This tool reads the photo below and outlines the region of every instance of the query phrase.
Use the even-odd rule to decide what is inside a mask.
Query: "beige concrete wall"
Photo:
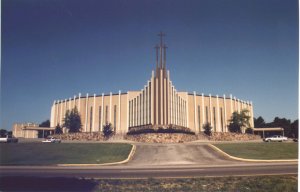
[[[25,130],[25,138],[38,138],[38,131],[34,130]]]
[[[181,101],[180,106],[178,107],[182,108],[179,110],[181,111],[179,119],[180,124],[178,125],[182,126],[187,127],[187,111],[188,97],[188,93],[186,92],[178,92],[179,97]]]
[[[210,114],[212,115],[211,120],[211,125],[213,129],[213,131],[217,132],[218,131],[217,128],[217,122],[218,124],[217,119],[217,104],[216,100],[217,101],[216,97],[212,96],[211,99],[211,112]]]
[[[111,112],[110,116],[111,114],[111,123],[113,127],[116,131],[120,132],[119,128],[117,131],[117,129],[119,125],[118,118],[119,114],[118,113],[120,105],[119,104],[119,95],[113,95],[112,98]],[[116,105],[116,111],[115,113],[115,108],[114,108]]]
[[[194,95],[190,95],[189,93],[188,98],[188,111],[189,115],[188,120],[189,127],[192,131],[196,131],[195,125],[195,121],[194,116],[195,116],[194,107],[195,104],[194,99]]]
[[[30,123],[15,123],[12,128],[13,136],[17,137],[28,138],[38,138],[38,131],[36,130],[26,130],[25,127],[27,126],[36,127],[40,126],[38,124]]]
[[[248,108],[251,119],[253,118],[253,109],[251,104],[233,97],[216,96],[203,95],[196,94],[196,95],[185,92],[174,92],[178,97],[178,101],[172,101],[172,99],[176,100],[176,97],[172,98],[172,94],[167,95],[169,100],[170,100],[168,108],[170,117],[172,117],[173,124],[190,127],[189,128],[197,133],[203,131],[203,126],[206,122],[210,123],[213,128],[213,131],[220,132],[227,132],[229,121],[234,111],[240,111]],[[80,111],[83,132],[96,131],[101,131],[103,126],[106,122],[111,123],[115,129],[117,134],[124,134],[128,131],[129,123],[129,100],[139,99],[144,90],[141,91],[133,91],[123,94],[109,94],[96,96],[95,100],[93,95],[88,97],[88,102],[86,97],[81,97],[80,102],[77,98],[74,106],[74,99],[63,101],[53,105],[51,109],[51,124],[62,122],[67,109],[72,109],[75,105]],[[133,113],[138,113],[142,109],[146,115],[145,108],[137,102]],[[135,116],[134,120],[136,125],[146,121],[140,122],[140,119],[144,117],[139,114],[131,114]],[[17,136],[24,136],[24,132],[20,131],[14,131]],[[116,106],[116,119],[114,122],[114,106]],[[34,133],[27,132],[28,137],[33,137]],[[99,117],[99,107],[101,107],[101,113]],[[92,123],[91,120],[91,107],[92,109]],[[250,124],[253,128],[253,119]],[[171,88],[168,93],[172,93]],[[106,112],[106,105],[107,107],[107,115]],[[186,101],[186,107],[184,104]]]
[[[102,109],[103,111],[102,106],[102,96],[96,96],[95,99],[95,105],[93,101],[93,122],[94,120],[93,132],[101,131],[102,129],[101,121]],[[94,98],[93,99],[94,101]]]
[[[94,99],[94,95],[89,95],[88,98],[85,96],[81,96],[80,100],[77,98],[74,105],[74,99],[69,100],[57,103],[52,106],[52,111],[51,116],[52,122],[52,126],[58,123],[63,120],[67,109],[68,110],[71,110],[76,106],[78,110],[81,117],[82,127],[82,132],[93,132],[102,131],[103,125],[107,123],[111,123],[114,129],[119,133],[126,133],[128,129],[127,126],[127,107],[128,95],[132,97],[138,94],[138,92],[131,92],[131,94],[107,94],[102,97],[102,95],[97,95]],[[116,106],[116,119],[114,122],[114,106]],[[99,114],[99,107],[101,107],[101,114]],[[105,110],[107,106],[107,111]],[[102,125],[100,124],[102,120]],[[121,112],[121,114],[118,113]]]
[[[203,131],[203,126],[206,122],[210,123],[213,129],[211,130],[218,132],[228,132],[228,128],[230,117],[231,119],[233,111],[241,111],[245,109],[249,110],[249,115],[251,116],[250,123],[251,127],[253,127],[253,120],[252,107],[248,101],[248,103],[240,100],[228,97],[220,96],[210,96],[204,95],[202,98],[202,95],[196,95],[196,100],[193,93],[188,95],[189,111],[189,128],[196,132]],[[199,113],[198,106],[200,106],[200,124],[199,121]],[[232,110],[231,107],[231,101],[232,103]],[[207,107],[207,112],[205,111]],[[215,108],[215,113],[213,112]]]
[[[128,94],[121,94],[121,102],[120,115],[121,113],[120,118],[120,130],[117,131],[121,134],[126,134],[128,131],[128,117],[129,119],[128,114]]]
[[[202,100],[202,96],[196,96],[196,103],[195,107],[196,107],[195,109],[193,105],[194,114],[195,112],[196,114],[196,120],[193,121],[195,121],[194,124],[196,124],[195,130],[197,130],[199,132],[203,131],[203,124],[205,123],[203,117],[203,111],[202,107],[203,109]],[[199,111],[198,107],[200,107],[200,113],[199,115]],[[194,95],[193,98],[194,100]],[[200,119],[199,117],[200,114]]]
[[[146,97],[143,93],[149,85],[150,80],[141,91],[131,91],[121,94],[110,94],[94,96],[95,95],[83,96],[79,99],[77,96],[74,103],[74,98],[57,101],[51,108],[51,127],[58,123],[62,124],[66,110],[72,109],[76,106],[81,117],[83,132],[90,132],[101,131],[103,126],[107,123],[111,123],[115,129],[117,134],[124,134],[128,131],[128,127],[146,124],[145,115],[158,115],[146,111]],[[172,124],[189,127],[193,131],[197,133],[203,131],[203,125],[206,123],[210,123],[213,128],[213,131],[220,132],[227,132],[229,121],[234,111],[238,111],[239,112],[244,109],[248,109],[251,117],[253,120],[253,106],[249,103],[230,96],[213,96],[198,94],[189,94],[186,92],[177,92],[172,85],[171,80],[167,83],[166,90],[169,86],[168,95],[163,96],[169,102],[163,106],[169,110],[161,115],[166,115],[168,124]],[[153,94],[157,94],[155,92],[151,92],[148,99],[152,102],[150,106],[147,107],[148,111],[155,108],[156,103],[153,102]],[[130,112],[129,101],[137,101]],[[140,103],[140,98],[142,98],[145,97],[144,102]],[[114,106],[116,106],[116,116],[114,116]],[[254,123],[251,119],[250,124],[253,128]],[[101,114],[99,114],[99,107],[101,107]],[[154,90],[150,86],[148,90]],[[151,117],[152,122],[153,124],[153,117]],[[132,116],[132,120],[128,118]],[[22,133],[15,133],[19,135]]]

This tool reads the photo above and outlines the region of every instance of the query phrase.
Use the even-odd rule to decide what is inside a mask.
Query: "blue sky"
[[[151,71],[155,66],[155,45],[158,41],[157,33],[162,30],[167,34],[165,40],[168,47],[167,54],[167,66],[170,71],[171,78],[177,90],[217,95],[232,94],[240,99],[253,101],[255,117],[262,116],[267,122],[271,121],[277,116],[294,120],[298,118],[298,16],[298,0],[253,0],[249,1],[231,0],[93,0],[2,0],[2,28],[1,97],[1,128],[10,129],[14,122],[41,122],[50,118],[50,109],[54,100],[65,99],[81,93],[97,94],[133,90],[140,90],[151,76]]]

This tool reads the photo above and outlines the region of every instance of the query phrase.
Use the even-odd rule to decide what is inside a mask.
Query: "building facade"
[[[33,123],[14,123],[13,126],[12,131],[14,136],[20,138],[39,138],[39,131],[41,131],[42,132],[41,137],[44,138],[46,130],[52,134],[54,133],[55,128],[43,127],[39,127],[39,124]]]
[[[176,90],[170,78],[170,74],[166,67],[166,46],[163,41],[164,34],[160,32],[160,44],[156,46],[156,67],[152,74],[151,78],[140,91],[129,91],[125,93],[119,92],[115,94],[111,93],[98,95],[94,94],[79,95],[68,99],[54,101],[51,110],[51,127],[58,125],[63,125],[66,111],[76,107],[80,113],[82,125],[82,132],[93,132],[102,131],[103,125],[111,123],[116,134],[126,134],[130,128],[135,127],[149,126],[158,127],[167,127],[171,125],[185,127],[189,128],[196,133],[203,131],[203,124],[210,123],[214,132],[227,132],[230,118],[233,112],[239,112],[246,108],[249,112],[250,120],[250,126],[254,127],[253,116],[253,106],[252,102],[241,100],[231,96],[216,96],[195,93],[181,92]]]
[[[33,138],[38,138],[38,131],[30,129],[25,129],[28,127],[37,127],[35,128],[39,127],[39,125],[34,123],[16,123],[14,124],[13,125],[13,129],[12,127],[13,135],[16,137]]]

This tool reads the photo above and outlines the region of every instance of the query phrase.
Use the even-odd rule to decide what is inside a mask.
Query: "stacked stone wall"
[[[83,132],[79,133],[68,133],[56,135],[53,135],[53,136],[62,140],[69,140],[86,141],[101,141],[105,140],[102,133],[98,132],[89,133]]]
[[[132,135],[115,135],[110,138],[109,141],[120,140],[124,139],[137,142],[154,143],[179,143],[195,141],[242,141],[259,140],[261,139],[259,135],[247,134],[241,134],[226,132],[228,133],[217,132],[213,132],[211,136],[208,136],[203,133],[199,133],[198,135],[194,135],[181,133],[152,133]],[[69,133],[58,135],[52,135],[62,140],[93,141],[104,141],[108,140],[104,138],[103,134],[99,132],[89,133],[81,132],[83,133]]]
[[[198,139],[197,135],[186,134],[176,133],[147,133],[149,134],[130,135],[125,136],[125,139],[138,142],[153,143],[180,143],[194,141]]]
[[[259,140],[262,138],[258,135],[248,134],[242,134],[227,132],[214,132],[211,134],[213,135],[208,137],[210,141],[246,141],[255,140]]]

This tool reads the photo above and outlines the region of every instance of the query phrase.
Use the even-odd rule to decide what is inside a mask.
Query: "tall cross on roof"
[[[165,32],[164,34],[162,31],[157,35],[160,36],[160,44],[162,48],[163,45],[163,36],[165,36]]]
[[[156,68],[158,68],[159,64],[159,59],[158,57],[159,47],[160,49],[159,45],[157,45],[155,46],[156,52]]]

